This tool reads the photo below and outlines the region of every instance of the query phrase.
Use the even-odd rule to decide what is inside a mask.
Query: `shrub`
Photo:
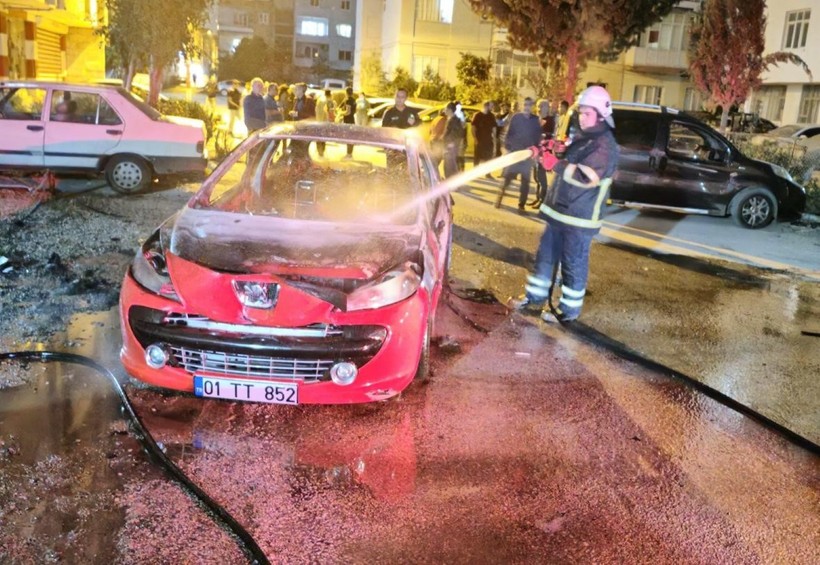
[[[219,121],[219,116],[206,108],[202,104],[192,101],[180,99],[160,99],[157,108],[162,114],[199,119],[205,123],[206,133],[206,141],[210,140],[214,133],[216,123]]]

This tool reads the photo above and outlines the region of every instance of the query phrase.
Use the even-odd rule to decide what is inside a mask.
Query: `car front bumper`
[[[184,305],[146,291],[127,273],[123,284],[120,301],[121,326],[123,345],[120,357],[127,372],[139,380],[159,387],[194,392],[194,375],[228,378],[235,380],[250,379],[298,385],[299,404],[340,404],[369,402],[391,398],[408,386],[416,372],[422,349],[429,311],[429,298],[423,288],[404,301],[378,309],[352,312],[332,312],[324,319],[318,319],[300,328],[274,328],[281,336],[260,338],[258,334],[237,332],[235,326],[230,333],[206,328],[186,328],[186,319],[206,320],[200,313],[188,312]],[[354,362],[358,368],[358,375],[351,385],[337,385],[328,376],[329,367],[340,361]],[[160,369],[149,368],[145,358],[145,348],[151,343],[160,345],[169,351],[169,363]],[[329,328],[327,338],[297,337],[298,331],[318,327]],[[219,322],[213,321],[214,327],[222,327]]]

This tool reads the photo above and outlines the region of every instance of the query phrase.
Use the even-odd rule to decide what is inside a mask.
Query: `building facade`
[[[211,37],[215,38],[217,57],[231,54],[244,38],[259,37],[274,48],[275,52],[290,60],[293,56],[294,0],[215,0],[211,7],[207,31],[211,31]]]
[[[788,51],[797,55],[807,63],[814,76],[810,78],[801,67],[791,64],[781,64],[765,73],[763,77],[763,86],[756,91],[747,103],[747,110],[779,124],[820,124],[820,32],[820,0],[779,0],[767,3],[767,19],[765,53]]]
[[[105,14],[103,2],[99,0],[0,0],[0,80],[30,78],[84,82],[105,77],[105,51],[100,38],[95,32],[104,21]]]
[[[354,66],[355,41],[357,22],[357,0],[300,0],[296,5],[294,13],[294,35],[293,64],[299,67],[315,69],[318,75],[331,74],[342,76],[349,74]],[[315,76],[316,79],[328,78],[323,76]]]

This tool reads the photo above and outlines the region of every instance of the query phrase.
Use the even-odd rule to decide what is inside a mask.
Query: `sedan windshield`
[[[249,147],[226,169],[218,174],[193,203],[196,208],[314,221],[349,223],[411,224],[416,221],[418,207],[413,205],[417,192],[417,174],[411,174],[405,151],[363,144],[345,144],[302,139],[261,139],[254,145]]]

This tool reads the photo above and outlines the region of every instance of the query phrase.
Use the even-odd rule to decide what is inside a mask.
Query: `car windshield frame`
[[[381,231],[392,229],[404,230],[423,221],[425,201],[420,198],[418,204],[413,204],[417,197],[427,191],[422,183],[420,161],[423,157],[418,148],[411,144],[399,145],[372,140],[329,137],[325,138],[314,135],[303,135],[291,132],[282,135],[255,134],[240,145],[222,162],[188,203],[188,207],[206,211],[255,215],[264,215],[277,222],[298,222],[323,225],[356,226],[363,231]],[[413,196],[395,210],[368,217],[372,222],[363,222],[363,218],[355,217],[347,221],[335,218],[298,217],[254,210],[233,210],[214,205],[213,195],[223,179],[230,175],[231,169],[245,159],[255,159],[241,175],[235,185],[223,190],[227,193],[233,193],[231,198],[241,198],[245,192],[260,198],[263,190],[265,170],[272,164],[283,162],[287,158],[284,153],[274,158],[280,147],[295,141],[309,146],[309,151],[315,151],[317,143],[323,143],[327,146],[352,144],[356,147],[370,147],[380,151],[390,150],[402,152],[407,164],[407,180]],[[319,168],[336,163],[349,163],[358,161],[342,161],[320,160],[316,162]],[[384,172],[392,169],[386,162]],[[376,170],[371,166],[370,171]]]

